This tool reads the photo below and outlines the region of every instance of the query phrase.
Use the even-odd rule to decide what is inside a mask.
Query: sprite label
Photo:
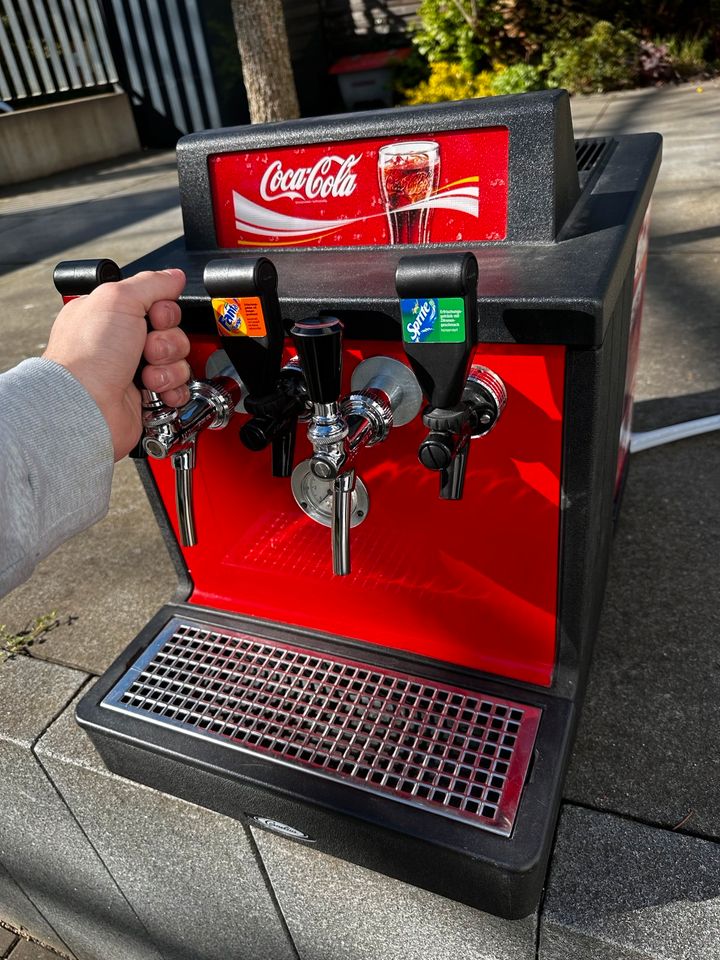
[[[459,343],[465,341],[466,337],[465,311],[463,298],[419,298],[401,299],[402,327],[403,341],[409,343]]]

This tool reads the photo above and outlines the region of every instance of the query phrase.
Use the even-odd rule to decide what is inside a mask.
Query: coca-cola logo
[[[284,197],[296,200],[317,200],[332,197],[348,197],[355,191],[357,184],[357,176],[352,171],[363,155],[350,154],[346,157],[331,155],[320,158],[312,167],[285,168],[280,160],[275,161],[267,167],[260,184],[260,196],[267,201],[273,201]]]

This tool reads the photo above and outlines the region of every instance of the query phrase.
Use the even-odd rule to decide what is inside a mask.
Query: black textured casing
[[[389,135],[414,136],[435,131],[506,125],[511,133],[508,229],[506,241],[436,248],[438,253],[471,250],[479,264],[477,326],[473,338],[477,343],[563,344],[566,348],[556,673],[549,689],[514,683],[355,642],[186,606],[164,608],[79,704],[78,716],[112,770],[240,819],[262,815],[291,825],[314,840],[313,847],[505,917],[521,917],[534,909],[542,889],[567,764],[602,602],[612,531],[619,430],[622,418],[636,246],[660,161],[660,139],[655,133],[609,139],[590,175],[579,181],[567,94],[554,92],[207,132],[182,139],[177,154],[186,235],[130,266],[125,273],[180,265],[189,279],[181,301],[187,333],[213,333],[215,319],[201,278],[207,260],[240,255],[216,249],[207,160],[213,154]],[[511,839],[338,784],[330,784],[300,770],[205,742],[102,708],[102,699],[173,614],[182,611],[237,628],[414,672],[541,707],[542,715],[533,760]],[[400,341],[400,311],[394,279],[399,257],[413,252],[407,247],[264,250],[277,267],[279,296],[286,332],[297,321],[316,315],[339,317],[348,339]],[[188,594],[187,573],[147,466],[140,468]]]

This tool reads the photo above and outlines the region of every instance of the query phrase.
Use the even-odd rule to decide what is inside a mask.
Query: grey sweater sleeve
[[[0,597],[29,576],[37,563],[68,538],[103,517],[108,508],[113,468],[113,447],[108,427],[96,404],[77,380],[64,368],[50,360],[35,358],[23,362],[0,377]]]

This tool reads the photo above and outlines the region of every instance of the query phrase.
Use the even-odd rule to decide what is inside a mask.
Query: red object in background
[[[410,47],[389,50],[377,51],[369,53],[353,55],[342,58],[330,67],[329,74],[336,75],[389,68],[406,60],[412,51]]]
[[[445,501],[438,499],[438,476],[419,465],[416,451],[425,431],[420,418],[392,431],[389,440],[359,455],[357,469],[371,496],[368,518],[352,532],[352,573],[345,577],[332,577],[330,530],[305,516],[293,500],[289,480],[270,476],[270,452],[251,453],[231,438],[242,422],[240,416],[222,433],[206,432],[199,440],[195,481],[198,546],[182,550],[195,587],[189,602],[334,634],[536,684],[550,685],[555,660],[562,421],[565,350],[562,346],[479,345],[474,361],[487,365],[505,381],[509,399],[500,424],[489,436],[472,442],[463,501]],[[344,392],[355,365],[367,356],[386,355],[405,360],[399,344],[347,341],[345,348]],[[173,524],[175,520],[173,475],[169,461],[150,464]],[[201,371],[218,341],[211,337],[193,339],[192,368]],[[296,463],[312,453],[299,427]]]
[[[509,132],[504,126],[484,129],[422,134],[421,138],[403,137],[362,140],[210,156],[208,161],[217,240],[219,248],[319,246],[380,246],[392,242],[378,170],[380,148],[393,144],[434,143],[439,151],[439,178],[432,196],[419,199],[432,214],[428,243],[495,241],[505,239],[507,228]]]

